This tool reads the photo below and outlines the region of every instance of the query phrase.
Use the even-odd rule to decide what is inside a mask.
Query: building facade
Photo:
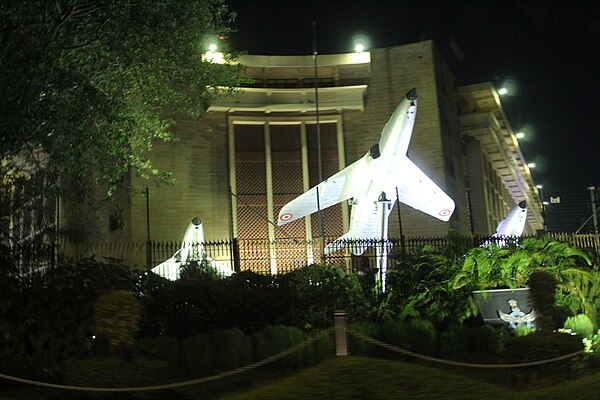
[[[198,215],[203,221],[206,240],[238,241],[241,251],[256,252],[252,256],[241,254],[242,268],[276,273],[286,267],[281,260],[294,260],[297,266],[319,260],[321,247],[312,245],[317,239],[334,240],[348,229],[350,204],[342,203],[323,211],[323,232],[316,215],[293,222],[280,229],[273,224],[280,209],[284,204],[364,155],[379,138],[383,127],[406,92],[416,86],[419,100],[416,121],[409,149],[409,158],[456,202],[456,211],[449,222],[442,222],[407,206],[396,204],[389,220],[389,237],[410,236],[445,236],[451,228],[460,233],[493,234],[497,223],[520,201],[527,199],[530,211],[525,232],[531,234],[544,227],[539,198],[513,133],[505,117],[496,90],[489,83],[455,88],[451,73],[431,41],[373,50],[369,52],[317,56],[316,65],[312,56],[245,56],[240,59],[254,83],[214,105],[199,120],[177,115],[175,133],[179,142],[158,144],[150,155],[156,167],[172,171],[177,183],[173,186],[147,188],[147,195],[136,195],[122,201],[124,227],[102,234],[107,241],[116,236],[133,241],[178,241],[191,220]],[[132,175],[130,185],[143,188],[145,183]],[[268,241],[269,246],[248,246],[258,241]],[[304,246],[284,246],[291,243],[307,242]]]

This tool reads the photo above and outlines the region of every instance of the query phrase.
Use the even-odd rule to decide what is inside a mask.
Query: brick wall
[[[176,118],[175,134],[179,141],[172,143],[159,143],[153,149],[150,155],[155,167],[171,171],[177,183],[172,186],[149,186],[150,229],[152,240],[181,240],[186,228],[195,216],[202,218],[206,240],[220,240],[229,239],[230,223],[229,173],[228,164],[227,131],[226,115],[219,113],[208,113],[198,120],[182,116]],[[135,195],[132,200],[131,215],[131,241],[146,240],[146,198],[142,195]],[[132,182],[139,188],[143,188],[148,183],[134,177]]]

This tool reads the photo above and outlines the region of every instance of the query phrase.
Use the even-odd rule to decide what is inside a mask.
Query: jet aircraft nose
[[[417,87],[413,88],[406,94],[406,97],[407,99],[412,101],[417,100],[417,93],[416,88]]]

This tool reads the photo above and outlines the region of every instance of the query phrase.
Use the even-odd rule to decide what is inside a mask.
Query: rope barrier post
[[[336,347],[336,356],[348,356],[347,343],[347,313],[343,310],[336,310],[334,313],[335,337]]]

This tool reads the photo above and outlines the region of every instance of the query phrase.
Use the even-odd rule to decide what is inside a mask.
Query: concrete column
[[[335,333],[336,351],[336,356],[348,356],[347,341],[347,313],[343,310],[336,310],[334,314]]]

